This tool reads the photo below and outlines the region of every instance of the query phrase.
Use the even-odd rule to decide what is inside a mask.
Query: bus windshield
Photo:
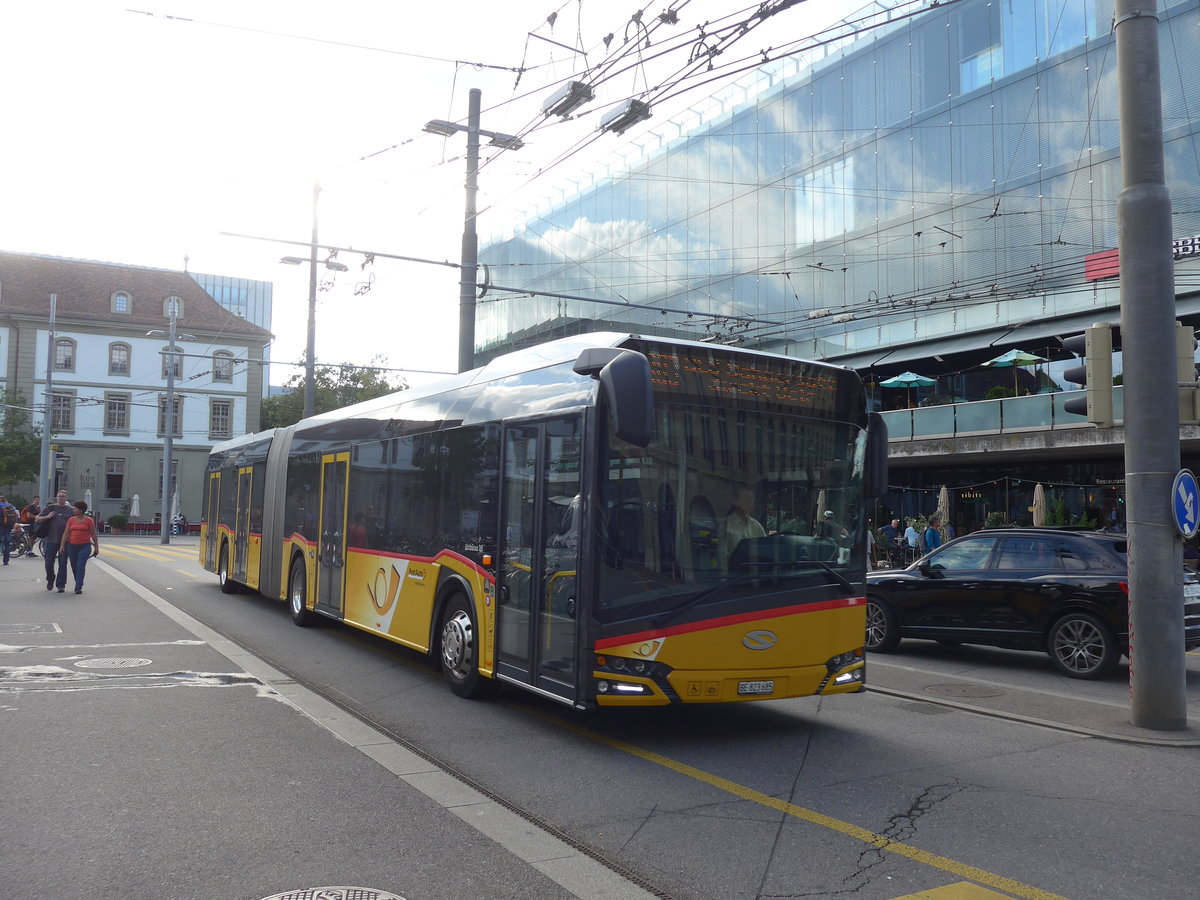
[[[713,602],[770,594],[781,603],[796,602],[795,589],[813,585],[835,585],[842,594],[862,579],[865,563],[862,475],[867,433],[855,423],[839,420],[838,383],[832,382],[818,405],[796,402],[751,403],[744,399],[701,403],[670,389],[657,396],[655,439],[645,449],[627,445],[610,434],[602,481],[603,507],[597,527],[598,564],[596,618],[603,623],[650,616],[661,625],[680,612]]]

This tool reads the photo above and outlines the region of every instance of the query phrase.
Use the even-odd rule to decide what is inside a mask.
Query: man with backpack
[[[12,533],[19,521],[19,514],[15,506],[8,502],[6,496],[0,495],[0,548],[2,552],[3,565],[7,566],[10,560]]]
[[[939,547],[942,542],[942,537],[940,532],[941,518],[935,514],[928,519],[928,526],[921,536],[921,553],[927,553]]]
[[[46,590],[53,590],[56,586],[60,593],[65,591],[67,571],[67,560],[65,555],[59,560],[60,545],[64,540],[67,521],[72,517],[73,509],[68,502],[68,493],[64,490],[59,490],[56,496],[56,503],[45,508],[35,521],[48,523],[48,529],[45,538],[45,552]],[[56,573],[55,566],[56,560],[59,564]]]

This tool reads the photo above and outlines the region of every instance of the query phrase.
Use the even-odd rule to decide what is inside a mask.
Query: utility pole
[[[1148,729],[1179,730],[1187,728],[1185,651],[1183,629],[1182,540],[1173,525],[1170,491],[1180,465],[1177,375],[1164,351],[1175,346],[1175,299],[1170,197],[1165,182],[1157,7],[1137,0],[1116,0],[1114,11],[1123,187],[1118,204],[1121,317],[1124,358],[1125,451],[1128,531],[1131,723]]]
[[[310,252],[310,276],[309,285],[305,380],[303,417],[308,418],[314,415],[315,399],[315,353],[316,307],[318,260],[318,200],[321,188],[317,182],[313,185],[313,216]]]
[[[459,344],[459,372],[474,368],[475,319],[476,305],[478,248],[477,225],[477,206],[481,95],[480,89],[472,88],[469,93],[469,104],[467,138],[465,214],[461,253]]]
[[[54,495],[54,478],[55,468],[51,453],[51,440],[53,401],[53,374],[55,358],[56,324],[57,294],[51,292],[48,331],[47,361],[43,400],[43,414],[40,459],[39,486],[46,491],[41,494],[48,506]]]

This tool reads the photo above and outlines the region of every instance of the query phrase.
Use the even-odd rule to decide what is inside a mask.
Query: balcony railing
[[[1063,406],[1068,399],[1085,396],[1085,391],[1062,392],[889,411],[882,413],[888,428],[889,441],[906,441],[1073,428],[1088,425],[1086,416],[1066,412]],[[1123,387],[1115,386],[1113,392],[1114,420],[1123,422]]]

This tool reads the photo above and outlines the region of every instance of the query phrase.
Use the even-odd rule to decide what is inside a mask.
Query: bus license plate
[[[738,689],[738,695],[750,695],[771,694],[774,689],[774,681],[766,680],[768,681],[745,681],[739,682]]]

